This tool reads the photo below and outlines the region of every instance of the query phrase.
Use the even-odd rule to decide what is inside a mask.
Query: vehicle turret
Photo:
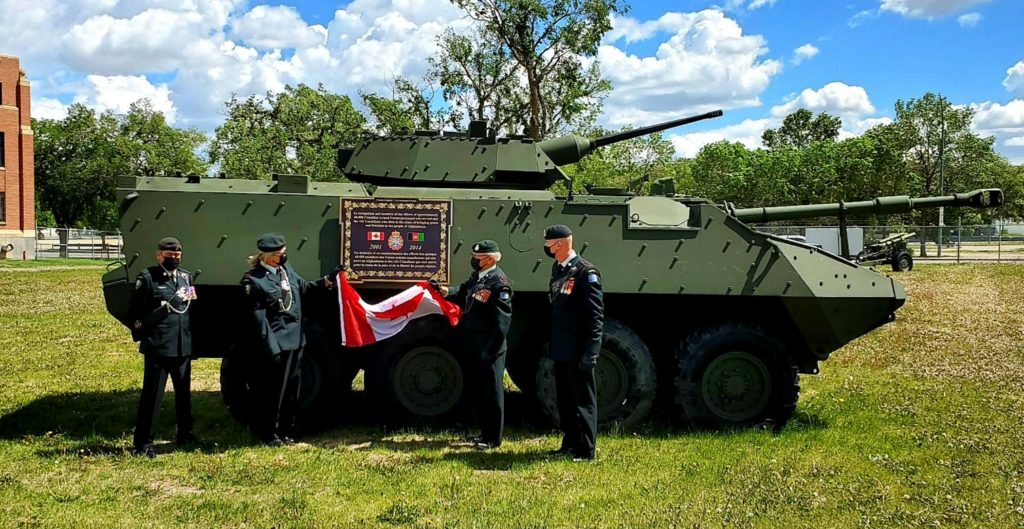
[[[523,136],[497,137],[484,121],[472,121],[467,132],[419,131],[383,137],[367,137],[354,147],[339,149],[338,165],[349,181],[388,186],[453,187],[471,188],[546,189],[556,182],[568,179],[560,167],[578,161],[600,147],[722,115],[721,109],[711,112],[611,134],[593,139],[575,135],[569,135],[539,142]]]

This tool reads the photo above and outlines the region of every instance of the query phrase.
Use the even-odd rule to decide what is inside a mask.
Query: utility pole
[[[944,116],[945,104],[945,100],[944,96],[940,96],[940,123],[941,121],[939,152],[939,172],[940,186],[939,195],[944,196],[944,161],[945,139],[945,121]],[[937,257],[941,257],[942,253],[942,244],[944,220],[944,207],[938,207],[938,225],[937,248]]]

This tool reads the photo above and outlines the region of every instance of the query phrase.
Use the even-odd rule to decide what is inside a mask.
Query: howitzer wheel
[[[702,426],[714,428],[742,428],[762,425],[781,428],[794,413],[799,394],[799,379],[796,365],[786,354],[782,343],[758,329],[738,324],[727,324],[721,326],[696,332],[681,343],[676,352],[679,369],[675,382],[675,401],[686,418]]]
[[[910,271],[913,267],[913,259],[911,253],[905,250],[900,250],[893,257],[891,265],[894,271],[899,272]]]
[[[614,320],[606,320],[604,326],[604,339],[595,371],[598,405],[598,424],[603,427],[617,424],[630,428],[644,421],[652,410],[656,389],[656,372],[653,359],[649,350],[642,340],[627,326]],[[544,415],[557,425],[559,418],[555,388],[553,363],[544,357],[537,366],[536,394]]]

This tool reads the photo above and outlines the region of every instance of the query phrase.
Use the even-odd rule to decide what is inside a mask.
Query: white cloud
[[[976,12],[972,12],[961,15],[957,19],[960,26],[966,28],[973,28],[977,26],[983,18],[983,16]]]
[[[809,43],[807,43],[795,49],[794,51],[792,60],[793,64],[799,64],[806,60],[810,59],[816,56],[820,51],[818,48]]]
[[[874,9],[869,10],[863,10],[858,12],[849,19],[848,18],[847,25],[851,28],[855,28],[862,24],[869,19],[876,18],[880,15],[881,11]]]
[[[67,116],[67,106],[56,99],[43,97],[33,97],[30,110],[33,118],[59,120]]]
[[[1008,147],[1024,147],[1024,136],[1015,136],[1004,140],[1003,144]]]
[[[233,35],[247,44],[258,48],[271,49],[309,48],[325,44],[328,30],[320,25],[308,26],[295,8],[288,6],[274,6],[258,5],[231,23]]]
[[[1009,91],[1017,95],[1024,96],[1024,60],[1018,62],[1007,70],[1007,74],[1003,81],[1004,87]]]
[[[776,2],[776,0],[752,0],[746,9],[752,10],[757,9],[764,6],[773,6]]]
[[[800,108],[804,108],[816,113],[825,112],[845,118],[859,117],[874,113],[875,109],[863,87],[849,85],[839,82],[831,82],[817,90],[805,89],[797,96],[791,98],[783,104],[771,108],[771,114],[776,117],[783,117]]]
[[[613,84],[614,89],[605,102],[605,118],[608,125],[615,126],[644,123],[716,108],[740,108],[760,105],[759,96],[782,67],[779,61],[762,58],[768,51],[760,35],[744,35],[741,26],[718,10],[707,10],[696,13],[668,13],[653,21],[638,22],[631,19],[616,19],[616,28],[599,50],[597,56],[604,74]],[[658,46],[654,56],[639,56],[625,52],[613,44],[621,38],[628,42],[649,38],[660,31],[671,32],[672,36]]]
[[[974,110],[973,128],[978,132],[985,135],[1019,134],[1024,133],[1024,99],[1014,99],[1005,104],[987,101],[982,103],[974,103],[968,106]]]
[[[170,90],[166,84],[154,85],[144,76],[110,76],[90,75],[86,77],[90,88],[78,96],[76,102],[82,103],[99,111],[111,110],[118,113],[124,113],[128,111],[132,103],[142,99],[149,99],[154,109],[163,113],[167,119],[168,123],[174,123],[176,118],[176,109],[170,98]]]
[[[665,137],[672,142],[678,156],[689,158],[695,157],[704,145],[721,141],[739,142],[752,149],[762,147],[761,135],[766,129],[777,126],[777,121],[766,119],[747,120],[714,130],[675,135],[671,133]]]
[[[990,0],[881,0],[880,10],[889,11],[908,17],[915,18],[934,19],[965,9],[971,6],[983,3]]]

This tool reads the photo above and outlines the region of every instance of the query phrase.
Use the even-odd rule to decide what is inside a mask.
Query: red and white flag
[[[372,241],[384,241],[384,232],[380,231],[367,231],[367,240]]]
[[[371,344],[398,334],[411,320],[424,316],[434,314],[445,315],[452,327],[456,326],[461,316],[461,309],[455,304],[448,301],[426,282],[421,282],[377,304],[365,303],[347,280],[344,273],[339,273],[336,278],[340,311],[341,339],[342,345],[348,347],[357,347]]]

